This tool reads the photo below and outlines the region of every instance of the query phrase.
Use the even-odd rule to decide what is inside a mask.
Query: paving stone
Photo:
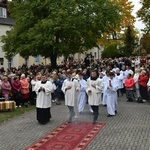
[[[87,146],[86,150],[150,150],[150,107],[149,102],[144,103],[140,104],[136,102],[131,103],[127,102],[125,97],[119,97],[118,104],[118,114],[114,117],[107,117],[107,112],[106,107],[100,106],[99,109],[99,116],[98,121],[107,123],[103,128],[97,135],[91,143]],[[63,101],[61,105],[55,105],[54,103],[51,110],[52,114],[52,119],[49,124],[44,125],[40,125],[36,120],[36,111],[34,110],[28,112],[18,117],[12,119],[3,123],[0,123],[0,150],[23,150],[37,140],[54,129],[59,125],[68,119],[68,110]],[[76,121],[92,121],[93,117],[92,113],[90,113],[88,105],[87,105],[84,113],[77,118]],[[75,107],[76,111],[78,109]]]

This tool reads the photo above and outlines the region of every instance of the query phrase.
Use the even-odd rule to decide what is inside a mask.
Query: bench
[[[11,110],[16,108],[16,102],[14,101],[1,101],[0,104],[0,110],[10,110],[11,108]]]

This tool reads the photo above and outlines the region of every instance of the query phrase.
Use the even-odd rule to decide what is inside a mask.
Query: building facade
[[[0,40],[0,68],[3,67],[5,68],[3,69],[11,68],[9,67],[14,67],[19,68],[17,67],[24,65],[22,64],[27,64],[28,68],[31,65],[35,64],[39,64],[43,63],[44,65],[49,64],[50,64],[50,59],[44,59],[44,58],[40,56],[34,57],[29,57],[27,61],[18,54],[12,58],[12,59],[8,61],[5,57],[5,54],[2,49],[3,44]],[[6,32],[12,29],[15,24],[15,22],[11,19],[9,14],[7,10],[7,4],[8,0],[0,0],[0,37],[7,34],[6,33]],[[97,48],[94,48],[82,54],[81,53],[77,53],[71,56],[76,60],[80,60],[85,58],[86,54],[92,54],[92,56],[96,59],[100,59],[101,57],[101,51],[104,49],[101,47]],[[57,62],[59,63],[65,60],[63,56],[57,58]]]

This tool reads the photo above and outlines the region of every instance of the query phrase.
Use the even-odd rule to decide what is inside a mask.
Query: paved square
[[[143,103],[142,104],[135,102],[126,102],[125,97],[119,97],[118,102],[118,114],[114,117],[107,117],[107,112],[106,107],[102,106],[98,107],[100,112],[98,121],[107,123],[94,139],[88,146],[85,150],[150,150],[150,107],[149,102]],[[24,148],[30,145],[49,132],[68,119],[68,110],[63,101],[61,105],[56,105],[53,103],[51,110],[52,114],[52,118],[51,122],[45,125],[39,125],[36,119],[36,114],[35,110],[26,113],[18,117],[12,119],[3,123],[0,123],[0,150],[24,150]],[[92,121],[93,117],[89,110],[88,106],[86,106],[84,113],[76,118],[76,121]]]

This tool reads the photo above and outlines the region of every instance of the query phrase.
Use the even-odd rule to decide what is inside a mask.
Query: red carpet
[[[69,124],[66,122],[62,124],[45,136],[38,141],[27,148],[24,150],[84,150],[87,146],[93,139],[95,137],[105,124],[106,123],[100,123],[94,124],[87,122],[80,122]]]

